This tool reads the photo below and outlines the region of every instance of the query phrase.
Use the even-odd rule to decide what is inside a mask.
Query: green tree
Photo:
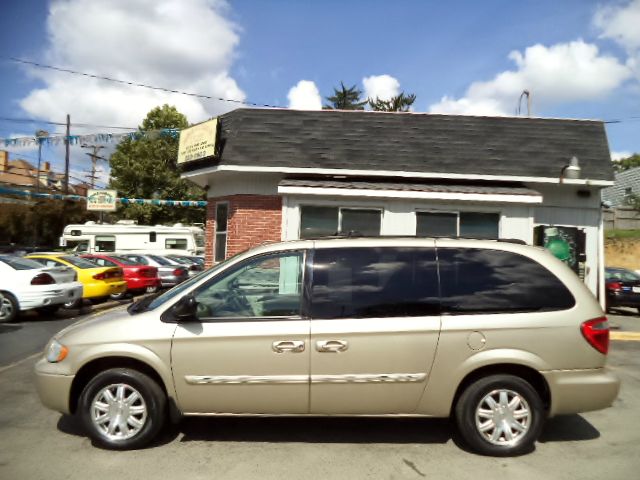
[[[111,173],[110,187],[117,190],[120,197],[150,199],[154,198],[178,200],[204,200],[204,191],[197,186],[181,178],[177,166],[178,136],[161,132],[162,129],[183,129],[188,127],[187,118],[174,107],[165,104],[150,111],[138,129],[148,133],[132,138],[127,138],[119,144],[110,159]],[[205,216],[204,208],[178,207],[147,205],[120,205],[116,217],[137,220],[139,224],[168,224],[176,222],[191,223],[204,222]]]
[[[323,106],[324,109],[355,110],[364,110],[364,107],[367,103],[367,101],[361,101],[362,92],[354,85],[348,89],[341,80],[340,85],[340,89],[334,88],[334,95],[325,98],[330,104]]]
[[[370,98],[368,102],[371,109],[375,111],[396,112],[407,112],[415,101],[416,99],[416,94],[410,94],[406,95],[402,91],[399,95],[395,96],[388,100],[382,100],[378,98],[374,100]]]
[[[636,153],[628,157],[612,161],[615,173],[618,173],[636,167],[640,167],[640,154]]]

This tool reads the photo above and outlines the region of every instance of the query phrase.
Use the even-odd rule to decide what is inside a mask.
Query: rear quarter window
[[[441,288],[442,313],[455,314],[526,312],[539,311],[551,311],[569,309],[575,305],[575,299],[566,286],[552,273],[536,261],[516,253],[490,249],[456,248],[441,248],[437,249]]]

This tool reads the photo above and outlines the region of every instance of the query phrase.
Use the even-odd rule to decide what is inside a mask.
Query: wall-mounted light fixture
[[[578,159],[575,155],[570,159],[570,163],[562,168],[560,175],[559,182],[563,183],[564,179],[576,179],[580,178],[581,172],[581,168],[580,168]]]

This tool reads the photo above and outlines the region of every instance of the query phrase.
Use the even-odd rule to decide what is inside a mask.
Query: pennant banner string
[[[164,206],[187,207],[195,207],[202,208],[207,206],[208,201],[181,200],[161,199],[147,199],[125,198],[116,198],[117,202],[123,205],[149,205]],[[29,190],[21,190],[12,188],[8,188],[0,186],[0,194],[4,194],[13,195],[36,198],[61,200],[84,201],[88,200],[85,196],[77,195],[72,195],[56,194],[40,192],[37,193]]]
[[[174,128],[167,128],[167,129],[140,131],[121,133],[98,133],[82,135],[55,135],[44,137],[28,137],[0,138],[0,145],[7,147],[15,146],[22,147],[45,145],[56,145],[63,144],[68,139],[70,145],[75,145],[87,143],[117,143],[127,138],[137,140],[145,137],[150,138],[165,137],[178,138],[180,129]]]

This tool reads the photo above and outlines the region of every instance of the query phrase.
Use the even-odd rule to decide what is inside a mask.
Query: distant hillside
[[[621,267],[633,270],[640,270],[640,238],[605,238],[605,264],[609,267]]]

